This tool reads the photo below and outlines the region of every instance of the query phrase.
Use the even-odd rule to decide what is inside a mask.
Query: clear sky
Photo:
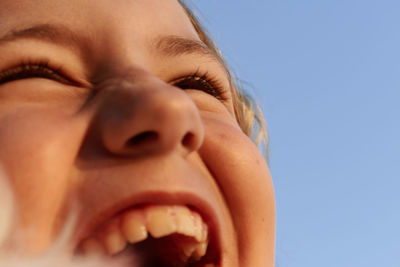
[[[400,0],[394,0],[226,0],[195,0],[196,4],[201,11],[205,23],[240,78],[250,83],[252,92],[261,104],[267,119],[270,136],[270,149],[271,166],[277,197],[277,267],[400,267],[400,43]]]

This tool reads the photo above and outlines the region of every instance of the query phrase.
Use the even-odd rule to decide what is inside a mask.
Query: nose
[[[199,112],[191,98],[182,90],[162,81],[155,76],[138,79],[134,81],[124,78],[109,83],[104,89],[106,95],[99,112],[98,121],[100,125],[101,139],[105,149],[113,154],[129,156],[144,156],[174,152],[180,153],[184,156],[199,148],[203,142],[204,132]]]

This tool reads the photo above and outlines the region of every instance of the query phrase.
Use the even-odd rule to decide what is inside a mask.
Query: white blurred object
[[[15,209],[13,193],[6,176],[1,167],[0,168],[0,266],[3,267],[85,267],[131,267],[138,266],[133,263],[133,258],[114,260],[97,257],[82,257],[80,258],[71,256],[68,247],[68,242],[73,230],[76,217],[72,214],[65,224],[64,230],[62,232],[51,248],[45,253],[37,257],[28,257],[21,255],[16,249],[15,251],[5,250],[1,247],[13,233],[10,232],[14,219]]]
[[[0,168],[0,246],[6,239],[9,233],[13,219],[13,212],[14,208],[13,195],[11,189],[9,185],[6,177],[1,167]]]

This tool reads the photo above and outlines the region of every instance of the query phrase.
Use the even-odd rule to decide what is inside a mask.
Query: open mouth
[[[123,257],[127,258],[131,257],[138,261],[134,266],[143,267],[214,267],[218,266],[219,259],[215,239],[209,226],[198,212],[186,206],[178,205],[142,205],[124,211],[120,213],[103,225],[90,236],[81,242],[78,249],[80,253],[85,254],[99,253],[115,258]]]

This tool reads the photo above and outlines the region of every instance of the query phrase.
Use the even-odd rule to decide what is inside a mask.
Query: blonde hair
[[[264,151],[266,160],[269,164],[269,149],[268,134],[264,117],[260,107],[249,94],[244,91],[242,84],[238,78],[233,73],[230,69],[220,50],[214,41],[210,37],[210,36],[206,30],[201,24],[198,18],[182,0],[178,0],[184,9],[192,23],[200,38],[211,50],[221,62],[224,67],[229,79],[232,92],[234,109],[235,115],[239,125],[244,133],[251,138],[256,145],[262,144],[264,147]]]

